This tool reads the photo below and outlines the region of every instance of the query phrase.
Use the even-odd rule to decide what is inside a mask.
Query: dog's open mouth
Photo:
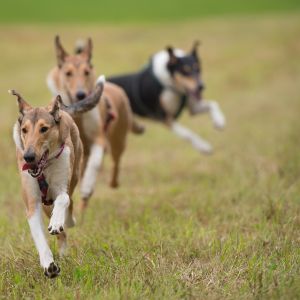
[[[49,150],[46,150],[43,154],[41,158],[37,164],[35,163],[25,163],[22,168],[23,171],[28,170],[28,173],[33,177],[39,177],[43,171],[47,163],[48,156],[49,154]]]
[[[187,89],[187,95],[192,98],[198,101],[200,101],[202,98],[202,93],[199,89],[191,90]]]

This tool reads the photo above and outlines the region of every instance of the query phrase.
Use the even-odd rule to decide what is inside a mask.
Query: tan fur
[[[28,220],[32,217],[37,209],[37,205],[41,200],[41,196],[33,191],[32,183],[35,180],[22,172],[22,167],[24,163],[24,154],[30,150],[35,153],[35,164],[39,161],[46,150],[48,150],[50,156],[57,153],[63,143],[70,150],[69,165],[70,170],[67,187],[67,193],[70,199],[70,203],[68,207],[68,214],[72,219],[73,213],[73,208],[72,195],[80,176],[80,171],[82,163],[83,149],[82,143],[80,139],[79,131],[71,116],[67,113],[59,109],[59,105],[56,98],[52,104],[46,107],[33,108],[18,95],[20,115],[17,127],[19,137],[21,142],[21,148],[16,141],[16,152],[18,168],[20,172],[22,188],[22,194],[26,209]],[[60,253],[62,253],[66,244],[66,232],[61,232],[57,234]],[[48,206],[42,205],[46,214],[50,219],[54,205]],[[43,128],[48,128],[45,132],[40,131]],[[49,191],[51,197],[51,185]]]
[[[92,145],[97,144],[109,150],[113,160],[113,169],[110,183],[111,187],[118,187],[118,178],[120,159],[123,152],[126,146],[126,138],[129,130],[139,133],[143,132],[143,128],[133,121],[128,99],[124,91],[116,85],[109,83],[105,83],[102,97],[98,106],[100,117],[92,131],[88,130],[84,127],[84,115],[74,118],[79,129],[84,148],[83,170],[85,170]],[[51,70],[48,76],[48,84],[50,79],[57,92],[65,96],[64,102],[72,102],[76,97],[76,93],[79,88],[90,94],[95,83],[95,74],[90,62],[92,54],[92,45],[90,39],[86,48],[79,54],[67,56],[60,43],[59,39],[56,39],[56,51],[58,58],[58,65]],[[103,99],[107,100],[111,106],[110,109],[114,114],[115,118],[110,123],[106,133],[104,129],[108,111],[106,103]],[[88,197],[82,200],[82,209],[87,206]],[[70,77],[68,72],[73,72]]]
[[[38,120],[35,125],[33,118],[28,118],[22,128],[26,127],[26,128],[30,127],[25,136],[21,133],[21,137],[24,147],[24,152],[17,148],[16,147],[18,167],[21,175],[22,175],[22,166],[24,163],[23,155],[27,148],[34,144],[35,153],[38,155],[37,160],[41,159],[42,151],[42,146],[45,142],[49,142],[50,148],[50,153],[58,149],[62,142],[64,142],[66,147],[69,147],[71,151],[70,162],[71,173],[69,180],[69,187],[68,192],[71,202],[69,209],[72,210],[72,201],[71,197],[79,179],[82,160],[83,149],[79,134],[78,128],[71,117],[66,113],[60,110],[60,124],[51,129],[47,136],[43,135],[41,139],[39,132],[40,127],[47,125],[51,127],[51,124],[42,119],[44,115],[48,114],[47,108],[36,108],[28,112],[37,112],[36,117]],[[31,217],[34,212],[36,205],[36,201],[40,201],[40,199],[34,199],[30,197],[30,191],[25,179],[21,176],[22,180],[22,193],[26,208],[28,217]],[[50,217],[51,213],[51,207],[44,206],[46,214]]]
[[[184,92],[187,90],[194,90],[197,88],[198,80],[199,80],[198,78],[194,78],[189,76],[185,76],[179,73],[180,72],[175,72],[174,75],[174,80],[176,85],[178,89],[183,91]],[[186,67],[188,67],[187,65]]]

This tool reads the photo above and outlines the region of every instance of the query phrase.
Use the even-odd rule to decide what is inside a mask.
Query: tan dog
[[[103,99],[95,109],[74,119],[79,129],[84,148],[84,162],[81,186],[82,209],[86,208],[89,199],[94,189],[98,172],[101,166],[102,161],[105,149],[109,148],[111,153],[114,165],[110,184],[113,188],[118,186],[118,178],[120,159],[126,145],[126,139],[128,131],[131,130],[136,133],[142,133],[144,129],[133,121],[128,99],[122,89],[111,83],[105,83],[103,95]],[[57,60],[57,66],[52,69],[49,74],[47,79],[48,87],[54,95],[61,94],[65,103],[77,103],[92,91],[95,83],[95,73],[91,63],[92,53],[92,42],[90,38],[87,44],[79,54],[69,55],[64,49],[61,44],[58,35],[55,39],[55,45]]]
[[[26,206],[27,216],[33,239],[39,253],[41,265],[44,269],[45,275],[51,278],[56,277],[61,270],[54,262],[52,254],[43,231],[41,208],[42,206],[50,220],[48,231],[53,235],[57,235],[59,244],[59,251],[62,256],[66,245],[66,238],[65,227],[75,226],[72,211],[72,194],[80,176],[80,168],[82,161],[83,148],[78,129],[69,113],[74,114],[83,112],[95,106],[99,101],[103,88],[103,83],[93,94],[78,105],[74,105],[69,107],[61,106],[61,99],[58,95],[53,103],[46,107],[33,108],[15,91],[9,92],[17,97],[20,115],[14,126],[13,136],[16,146],[17,160],[21,178],[23,198]]]

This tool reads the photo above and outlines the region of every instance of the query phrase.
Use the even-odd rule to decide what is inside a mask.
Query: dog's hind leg
[[[171,131],[181,138],[190,142],[194,148],[202,153],[207,154],[211,154],[213,150],[211,145],[206,141],[203,139],[198,135],[189,129],[181,125],[176,122],[174,122],[170,124]]]
[[[132,133],[137,134],[143,134],[145,130],[145,126],[141,124],[136,120],[134,119],[132,119],[132,123],[131,128]]]
[[[60,257],[64,256],[66,251],[67,245],[67,236],[65,231],[62,232],[57,235],[58,244],[59,254]]]
[[[82,211],[87,207],[88,201],[93,192],[97,177],[99,171],[101,167],[104,154],[104,146],[100,144],[96,143],[91,146],[90,154],[87,161],[85,170],[84,171],[80,189],[82,201],[81,199],[81,209]]]
[[[113,188],[117,188],[119,185],[119,169],[121,157],[125,149],[125,147],[126,135],[124,135],[122,139],[111,139],[111,154],[113,162],[112,176],[111,177],[110,186]]]
[[[65,224],[67,228],[70,228],[75,226],[76,222],[73,215],[73,201],[71,197],[70,200],[70,204],[67,211],[66,212],[66,217]]]
[[[121,154],[117,157],[113,156],[113,167],[111,180],[110,185],[113,188],[117,188],[119,185],[118,178],[119,174],[119,170],[120,158]]]

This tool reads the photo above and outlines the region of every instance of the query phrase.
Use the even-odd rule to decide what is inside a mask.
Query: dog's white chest
[[[68,182],[70,178],[71,167],[70,156],[70,147],[65,147],[62,153],[57,159],[55,158],[50,162],[48,167],[44,170],[44,174],[49,187],[48,192],[47,199],[56,199],[57,195],[65,192],[66,194],[68,191]]]
[[[177,93],[174,91],[170,89],[164,89],[160,97],[161,104],[164,109],[168,115],[173,116],[175,116],[179,109],[181,105],[181,96]]]
[[[98,106],[95,107],[95,108],[90,111],[83,114],[82,119],[82,124],[84,132],[84,133],[90,140],[94,140],[95,136],[97,135],[99,131],[100,119],[100,114]]]

